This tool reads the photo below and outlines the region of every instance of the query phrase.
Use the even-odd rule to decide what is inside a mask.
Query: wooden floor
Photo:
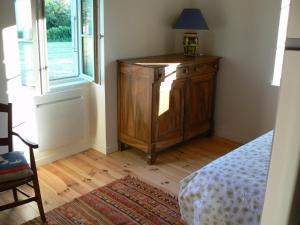
[[[182,145],[176,147],[160,154],[155,165],[147,166],[145,155],[139,151],[132,149],[121,152],[116,152],[106,156],[94,150],[89,150],[73,156],[40,167],[38,171],[41,189],[45,210],[48,211],[65,203],[90,191],[129,174],[140,177],[147,182],[176,195],[179,190],[179,181],[192,172],[204,166],[213,160],[227,153],[240,145],[239,144],[218,138],[210,139],[196,139]],[[35,202],[12,209],[0,212],[0,225],[10,225],[21,224],[39,215]],[[12,192],[0,193],[0,204],[12,200]]]

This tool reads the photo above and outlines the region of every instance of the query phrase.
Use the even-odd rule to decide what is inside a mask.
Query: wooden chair
[[[38,148],[38,145],[30,142],[24,139],[18,134],[12,131],[12,103],[6,104],[0,104],[0,113],[6,113],[8,116],[8,138],[0,138],[0,146],[8,146],[8,153],[0,154],[0,192],[11,190],[14,198],[14,202],[4,205],[0,205],[0,211],[19,206],[36,200],[40,215],[42,221],[46,223],[46,219],[43,207],[40,191],[37,172],[34,155],[33,149]],[[13,151],[13,135],[17,136],[24,143],[29,147],[30,159],[30,166],[27,162],[23,154],[20,152]],[[19,188],[22,185],[27,185],[33,188],[35,195],[33,198]],[[28,197],[24,200],[19,200],[18,196],[18,192]]]

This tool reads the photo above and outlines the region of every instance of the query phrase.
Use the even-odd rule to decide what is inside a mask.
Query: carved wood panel
[[[155,100],[156,104],[155,109],[156,109],[155,114],[155,140],[156,142],[169,140],[169,145],[174,145],[174,144],[182,141],[183,137],[183,125],[184,107],[184,103],[185,85],[186,79],[182,79],[178,80],[173,80],[169,87],[163,83],[155,90],[158,94]]]
[[[193,76],[189,79],[187,84],[185,102],[186,102],[185,107],[185,139],[193,137],[202,133],[204,128],[208,129],[206,124],[212,119],[213,99],[213,74],[209,74],[205,75],[201,75]]]

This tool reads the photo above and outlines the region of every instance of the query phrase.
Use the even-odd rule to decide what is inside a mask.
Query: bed
[[[243,224],[252,225],[256,225],[260,224],[260,220],[264,199],[268,171],[273,137],[273,130],[244,145],[216,160],[185,178],[181,182],[179,197],[179,202],[182,218],[188,225],[238,225]]]

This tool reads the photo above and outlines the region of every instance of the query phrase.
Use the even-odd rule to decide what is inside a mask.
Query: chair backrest
[[[7,120],[8,136],[4,138],[0,138],[0,146],[8,146],[8,149],[10,153],[13,149],[12,131],[12,105],[11,103],[5,104],[0,103],[0,113],[7,113]],[[1,128],[1,123],[0,126]]]

